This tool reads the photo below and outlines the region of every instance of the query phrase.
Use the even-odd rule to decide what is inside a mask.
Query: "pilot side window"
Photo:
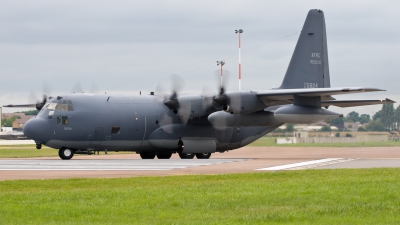
[[[111,129],[111,134],[119,134],[120,132],[120,127],[116,126],[113,126]]]
[[[57,119],[57,124],[68,124],[68,116],[58,116]]]

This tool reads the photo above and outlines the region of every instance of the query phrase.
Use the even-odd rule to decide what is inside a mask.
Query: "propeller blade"
[[[203,111],[207,111],[208,109],[212,107],[213,103],[213,94],[211,90],[205,86],[203,86],[202,95],[202,107]]]
[[[185,85],[185,84],[184,80],[179,76],[174,74],[172,75],[171,76],[172,83],[173,97],[175,94],[175,99],[177,95],[181,90],[182,90],[184,85]]]
[[[73,87],[71,91],[71,93],[83,93],[83,89],[82,88],[81,83],[80,81],[76,83]]]
[[[172,124],[173,120],[173,118],[172,117],[167,114],[169,113],[165,113],[164,116],[163,114],[159,120],[159,124],[162,129],[166,132],[168,133],[172,133],[173,132],[172,130],[172,126],[167,126],[171,124]]]
[[[236,114],[238,109],[240,111],[242,110],[241,108],[242,102],[241,93],[239,92],[233,92],[235,93],[231,93],[228,95],[229,101],[229,107],[231,112],[234,111],[235,111]]]
[[[221,75],[221,70],[217,70],[215,71],[214,72],[215,76],[218,86],[218,91],[219,95],[221,95],[225,93],[228,82],[230,78],[231,73],[230,72],[226,70],[222,70],[222,74]]]
[[[29,108],[36,107],[36,104],[17,104],[19,105],[14,104],[10,104],[8,105],[3,105],[3,107],[7,107],[22,108]]]
[[[36,104],[38,101],[38,99],[35,93],[31,90],[29,96],[28,100],[28,104]]]
[[[46,81],[42,81],[42,87],[43,95],[48,96],[50,96],[52,92],[52,84]]]
[[[190,117],[191,111],[191,102],[187,101],[181,101],[180,104],[177,115],[179,116],[182,124],[185,125],[186,125]]]
[[[100,91],[98,87],[93,83],[92,82],[90,89],[90,91],[88,92],[93,93],[100,93]]]
[[[167,99],[167,95],[165,89],[161,83],[159,83],[156,87],[154,94],[156,96],[153,98],[153,102],[158,103],[164,103]]]

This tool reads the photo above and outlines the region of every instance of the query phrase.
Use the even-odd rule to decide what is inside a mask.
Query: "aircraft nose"
[[[36,141],[37,142],[46,143],[49,139],[51,128],[50,123],[44,119],[35,117],[37,118],[30,119],[23,127],[23,132],[25,136]]]

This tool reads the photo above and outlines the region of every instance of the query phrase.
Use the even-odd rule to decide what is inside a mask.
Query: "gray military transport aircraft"
[[[395,102],[389,99],[381,100],[336,100],[333,95],[380,91],[381,89],[366,87],[330,87],[330,81],[324,13],[320,10],[310,10],[308,14],[281,86],[272,90],[225,92],[222,84],[219,93],[194,95],[178,95],[176,90],[169,96],[158,93],[147,95],[118,95],[83,93],[70,94],[54,97],[44,97],[43,101],[36,104],[26,105],[8,105],[4,107],[35,107],[40,111],[38,115],[27,122],[23,129],[25,135],[35,141],[37,149],[45,145],[59,150],[60,159],[69,160],[76,154],[89,154],[94,151],[133,151],[140,154],[142,159],[169,159],[173,153],[178,153],[181,159],[191,159],[195,156],[199,159],[206,159],[216,152],[223,152],[246,146],[285,123],[313,123],[343,116],[326,109],[330,106],[347,107],[391,103]]]

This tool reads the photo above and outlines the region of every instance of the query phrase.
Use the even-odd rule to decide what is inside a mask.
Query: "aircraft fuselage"
[[[261,112],[253,113],[252,117],[253,123],[238,124],[217,129],[208,121],[207,116],[191,117],[186,125],[182,124],[179,117],[164,105],[162,101],[158,101],[160,97],[152,95],[117,96],[102,94],[72,94],[61,97],[53,98],[40,112],[37,117],[28,122],[25,126],[24,131],[27,136],[31,136],[37,144],[42,144],[56,149],[67,148],[82,151],[93,151],[98,150],[119,151],[154,152],[177,152],[190,145],[195,145],[200,148],[208,148],[199,151],[210,152],[222,152],[242,147],[254,141],[282,124],[275,119],[271,112]],[[197,146],[208,141],[216,143],[211,145]],[[163,122],[169,119],[168,123]],[[193,110],[192,114],[196,114]]]

